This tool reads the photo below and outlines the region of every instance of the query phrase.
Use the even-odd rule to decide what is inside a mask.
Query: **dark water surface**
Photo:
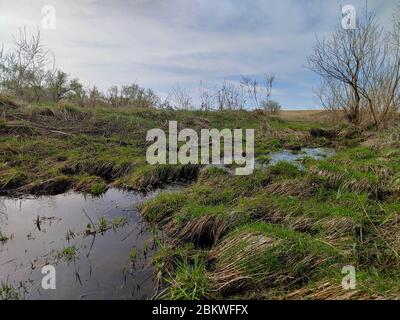
[[[102,196],[97,198],[71,192],[66,194],[46,197],[21,199],[0,198],[0,231],[10,239],[0,243],[0,284],[7,282],[14,286],[22,283],[25,288],[24,298],[29,299],[147,299],[153,296],[156,286],[151,261],[155,251],[154,239],[163,235],[145,223],[136,209],[136,205],[154,196],[160,192],[172,192],[182,189],[178,184],[162,191],[156,191],[146,195],[111,189]],[[88,224],[97,225],[102,216],[109,222],[116,218],[127,219],[127,224],[90,235],[85,233]],[[53,265],[56,269],[56,290],[43,290],[41,284],[42,278],[41,267],[48,264]],[[70,260],[59,253],[69,247],[76,247],[76,256]],[[132,249],[137,252],[136,263],[132,263],[129,256]]]

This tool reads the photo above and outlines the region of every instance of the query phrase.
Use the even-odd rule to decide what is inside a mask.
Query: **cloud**
[[[306,57],[311,51],[315,35],[327,35],[340,20],[340,1],[292,0],[269,1],[263,0],[244,1],[240,0],[124,0],[109,1],[103,0],[69,1],[53,0],[39,1],[17,0],[2,0],[0,6],[0,42],[11,45],[13,35],[24,25],[31,33],[39,26],[42,18],[41,9],[43,5],[54,5],[57,13],[57,30],[42,30],[43,41],[54,53],[59,67],[88,84],[97,84],[104,89],[111,85],[127,83],[136,81],[164,95],[172,85],[179,83],[193,93],[201,79],[214,84],[227,79],[239,78],[241,74],[260,77],[266,72],[274,72],[277,76],[276,98],[287,108],[315,106],[312,88],[318,80],[306,67]],[[375,9],[382,22],[387,25],[396,1],[376,1],[369,1],[369,6]],[[352,1],[360,13],[364,4],[362,0]]]

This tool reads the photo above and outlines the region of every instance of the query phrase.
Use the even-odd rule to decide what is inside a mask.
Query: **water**
[[[0,244],[0,282],[9,282],[15,287],[21,282],[25,288],[24,299],[147,299],[153,296],[156,286],[151,261],[156,249],[154,245],[154,236],[162,237],[159,231],[155,231],[144,222],[136,209],[136,205],[156,195],[159,191],[144,195],[111,189],[100,198],[86,197],[82,194],[72,193],[49,197],[18,199],[0,198],[0,230],[11,239]],[[87,235],[85,231],[90,220],[96,225],[102,216],[109,221],[117,217],[126,217],[128,223],[101,233]],[[56,290],[43,290],[41,284],[42,277],[41,268],[47,264],[55,265],[56,271]],[[70,261],[59,254],[66,247],[76,247],[76,257]],[[136,249],[138,255],[134,266],[129,257],[132,248]],[[171,186],[165,191],[172,192],[182,189],[181,186]],[[37,221],[38,215],[40,219],[39,227]]]
[[[284,150],[276,152],[270,154],[270,160],[269,165],[274,165],[281,161],[285,161],[300,165],[299,161],[300,161],[306,158],[311,158],[317,160],[322,160],[335,154],[335,150],[330,148],[302,148],[300,152],[294,153],[288,150]]]
[[[295,152],[288,150],[282,150],[277,152],[273,152],[268,154],[268,163],[261,163],[255,160],[255,168],[262,168],[275,165],[279,162],[284,161],[292,163],[300,169],[304,170],[305,168],[300,161],[306,158],[309,158],[317,160],[322,160],[326,158],[330,157],[336,154],[335,149],[329,148],[317,147],[319,148],[302,148],[299,152]],[[224,158],[221,159],[221,164],[217,165],[208,165],[211,166],[215,166],[223,169],[230,174],[233,174],[234,172],[231,165],[224,165]]]

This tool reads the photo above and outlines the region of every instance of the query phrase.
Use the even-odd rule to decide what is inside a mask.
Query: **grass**
[[[21,294],[21,288],[16,288],[13,286],[7,281],[5,282],[1,282],[0,285],[0,300],[19,300],[23,298]]]
[[[0,242],[4,242],[3,243],[9,240],[9,237],[1,231],[1,228],[0,230]]]
[[[132,248],[130,251],[129,255],[129,259],[133,266],[134,265],[135,265],[137,257],[137,250],[136,248]]]
[[[57,258],[65,260],[66,262],[70,262],[75,260],[77,256],[78,251],[76,247],[74,246],[69,246],[62,249],[62,250],[57,253]]]
[[[189,299],[195,283],[207,283],[204,298],[222,298],[335,299],[379,299],[399,298],[397,285],[400,262],[399,219],[399,168],[398,157],[400,149],[400,141],[391,138],[391,130],[384,133],[373,135],[381,141],[374,147],[366,146],[368,141],[349,147],[346,141],[339,142],[339,147],[336,155],[324,160],[307,159],[302,170],[289,162],[280,162],[273,166],[262,167],[247,177],[232,176],[221,168],[211,167],[201,170],[195,183],[179,193],[161,195],[143,204],[140,209],[144,216],[150,221],[159,223],[171,238],[173,248],[167,253],[175,259],[156,260],[158,268],[167,271],[165,298],[174,298],[180,294]],[[341,268],[345,265],[352,265],[356,268],[358,282],[356,290],[348,292],[341,288]],[[185,272],[193,262],[194,255],[201,261],[202,279],[189,279]]]
[[[192,262],[187,261],[181,261],[177,262],[176,269],[171,277],[166,279],[166,281],[170,286],[167,294],[162,296],[163,299],[178,300],[200,300],[209,296],[210,292],[210,284],[206,274],[205,266],[203,261],[196,256]]]
[[[6,116],[1,125],[0,146],[0,194],[56,194],[71,189],[100,196],[111,185],[133,190],[145,190],[167,184],[178,179],[192,179],[197,177],[200,167],[191,165],[181,166],[162,165],[158,166],[149,166],[146,162],[145,155],[148,144],[145,140],[147,130],[154,128],[167,129],[164,124],[171,119],[177,120],[180,128],[192,128],[198,131],[204,128],[256,128],[256,155],[261,156],[278,149],[286,143],[314,144],[306,136],[306,131],[315,125],[307,122],[283,121],[273,118],[261,112],[233,111],[214,112],[210,111],[181,111],[96,108],[88,110],[71,105],[21,106],[7,110]],[[301,140],[293,130],[299,130],[303,133]],[[18,120],[18,130],[11,130],[10,126],[15,126]],[[291,133],[282,134],[281,130],[291,130]],[[269,135],[264,127],[269,122],[268,129]],[[21,127],[33,129],[21,131]]]
[[[165,241],[157,241],[158,249],[154,259],[155,271],[163,289],[159,297],[169,299],[255,298],[260,299],[352,299],[399,298],[400,210],[400,151],[399,128],[378,132],[363,132],[339,123],[329,123],[325,113],[284,113],[280,116],[271,116],[259,111],[188,111],[94,108],[90,110],[73,106],[58,105],[54,106],[22,106],[10,109],[0,124],[0,193],[9,195],[62,193],[70,189],[99,196],[110,187],[147,191],[181,179],[193,182],[181,191],[172,193],[162,192],[139,206],[140,212],[149,223],[159,225],[166,234]],[[198,131],[204,128],[255,128],[255,156],[259,165],[250,176],[233,176],[228,168],[193,165],[147,165],[145,157],[148,144],[145,140],[147,130],[154,128],[166,129],[170,119],[178,120],[179,128],[192,128]],[[284,149],[297,152],[304,147],[333,146],[337,151],[335,155],[323,160],[304,159],[300,166],[287,162],[270,165],[270,153]],[[128,222],[122,217],[109,220],[101,216],[95,225],[88,225],[87,234],[100,233],[123,226]],[[357,271],[357,288],[349,293],[341,288],[341,267],[351,264]],[[76,251],[65,248],[60,256],[72,257]],[[133,264],[137,259],[137,252],[134,247],[128,257]]]

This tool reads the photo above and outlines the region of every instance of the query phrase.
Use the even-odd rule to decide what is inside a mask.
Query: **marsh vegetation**
[[[28,282],[28,298],[37,298],[36,290],[29,290],[29,282],[38,280],[36,270],[45,263],[54,260],[61,265],[61,287],[72,278],[77,280],[61,293],[61,297],[201,299],[385,299],[400,298],[400,130],[398,126],[400,97],[399,24],[384,37],[372,16],[367,15],[358,31],[337,30],[332,38],[317,42],[314,55],[310,57],[311,67],[322,76],[322,98],[327,110],[315,112],[285,112],[270,98],[275,77],[268,74],[263,91],[256,81],[244,77],[239,88],[226,83],[212,95],[201,83],[201,107],[194,111],[190,96],[179,87],[172,90],[168,101],[163,102],[151,91],[136,85],[112,88],[103,94],[96,87],[87,88],[61,71],[47,69],[47,53],[40,45],[40,34],[30,39],[22,31],[14,51],[0,55],[1,78],[0,113],[0,200],[4,205],[0,213],[0,298],[19,298],[18,282]],[[249,176],[234,176],[230,167],[202,165],[149,165],[145,158],[147,146],[146,131],[155,128],[166,129],[171,119],[176,120],[181,128],[204,129],[255,129],[256,170]],[[343,290],[342,285],[342,266],[355,266],[357,285],[355,290]],[[173,190],[161,189],[177,182],[186,182]],[[7,278],[16,269],[20,271],[10,284]],[[98,288],[98,278],[112,285]],[[146,232],[140,232],[137,227],[144,224]],[[123,203],[126,215],[118,209]],[[20,216],[19,202],[25,211]],[[255,105],[249,109],[244,101]],[[19,199],[30,195],[33,199]],[[50,214],[42,215],[46,208]]]

